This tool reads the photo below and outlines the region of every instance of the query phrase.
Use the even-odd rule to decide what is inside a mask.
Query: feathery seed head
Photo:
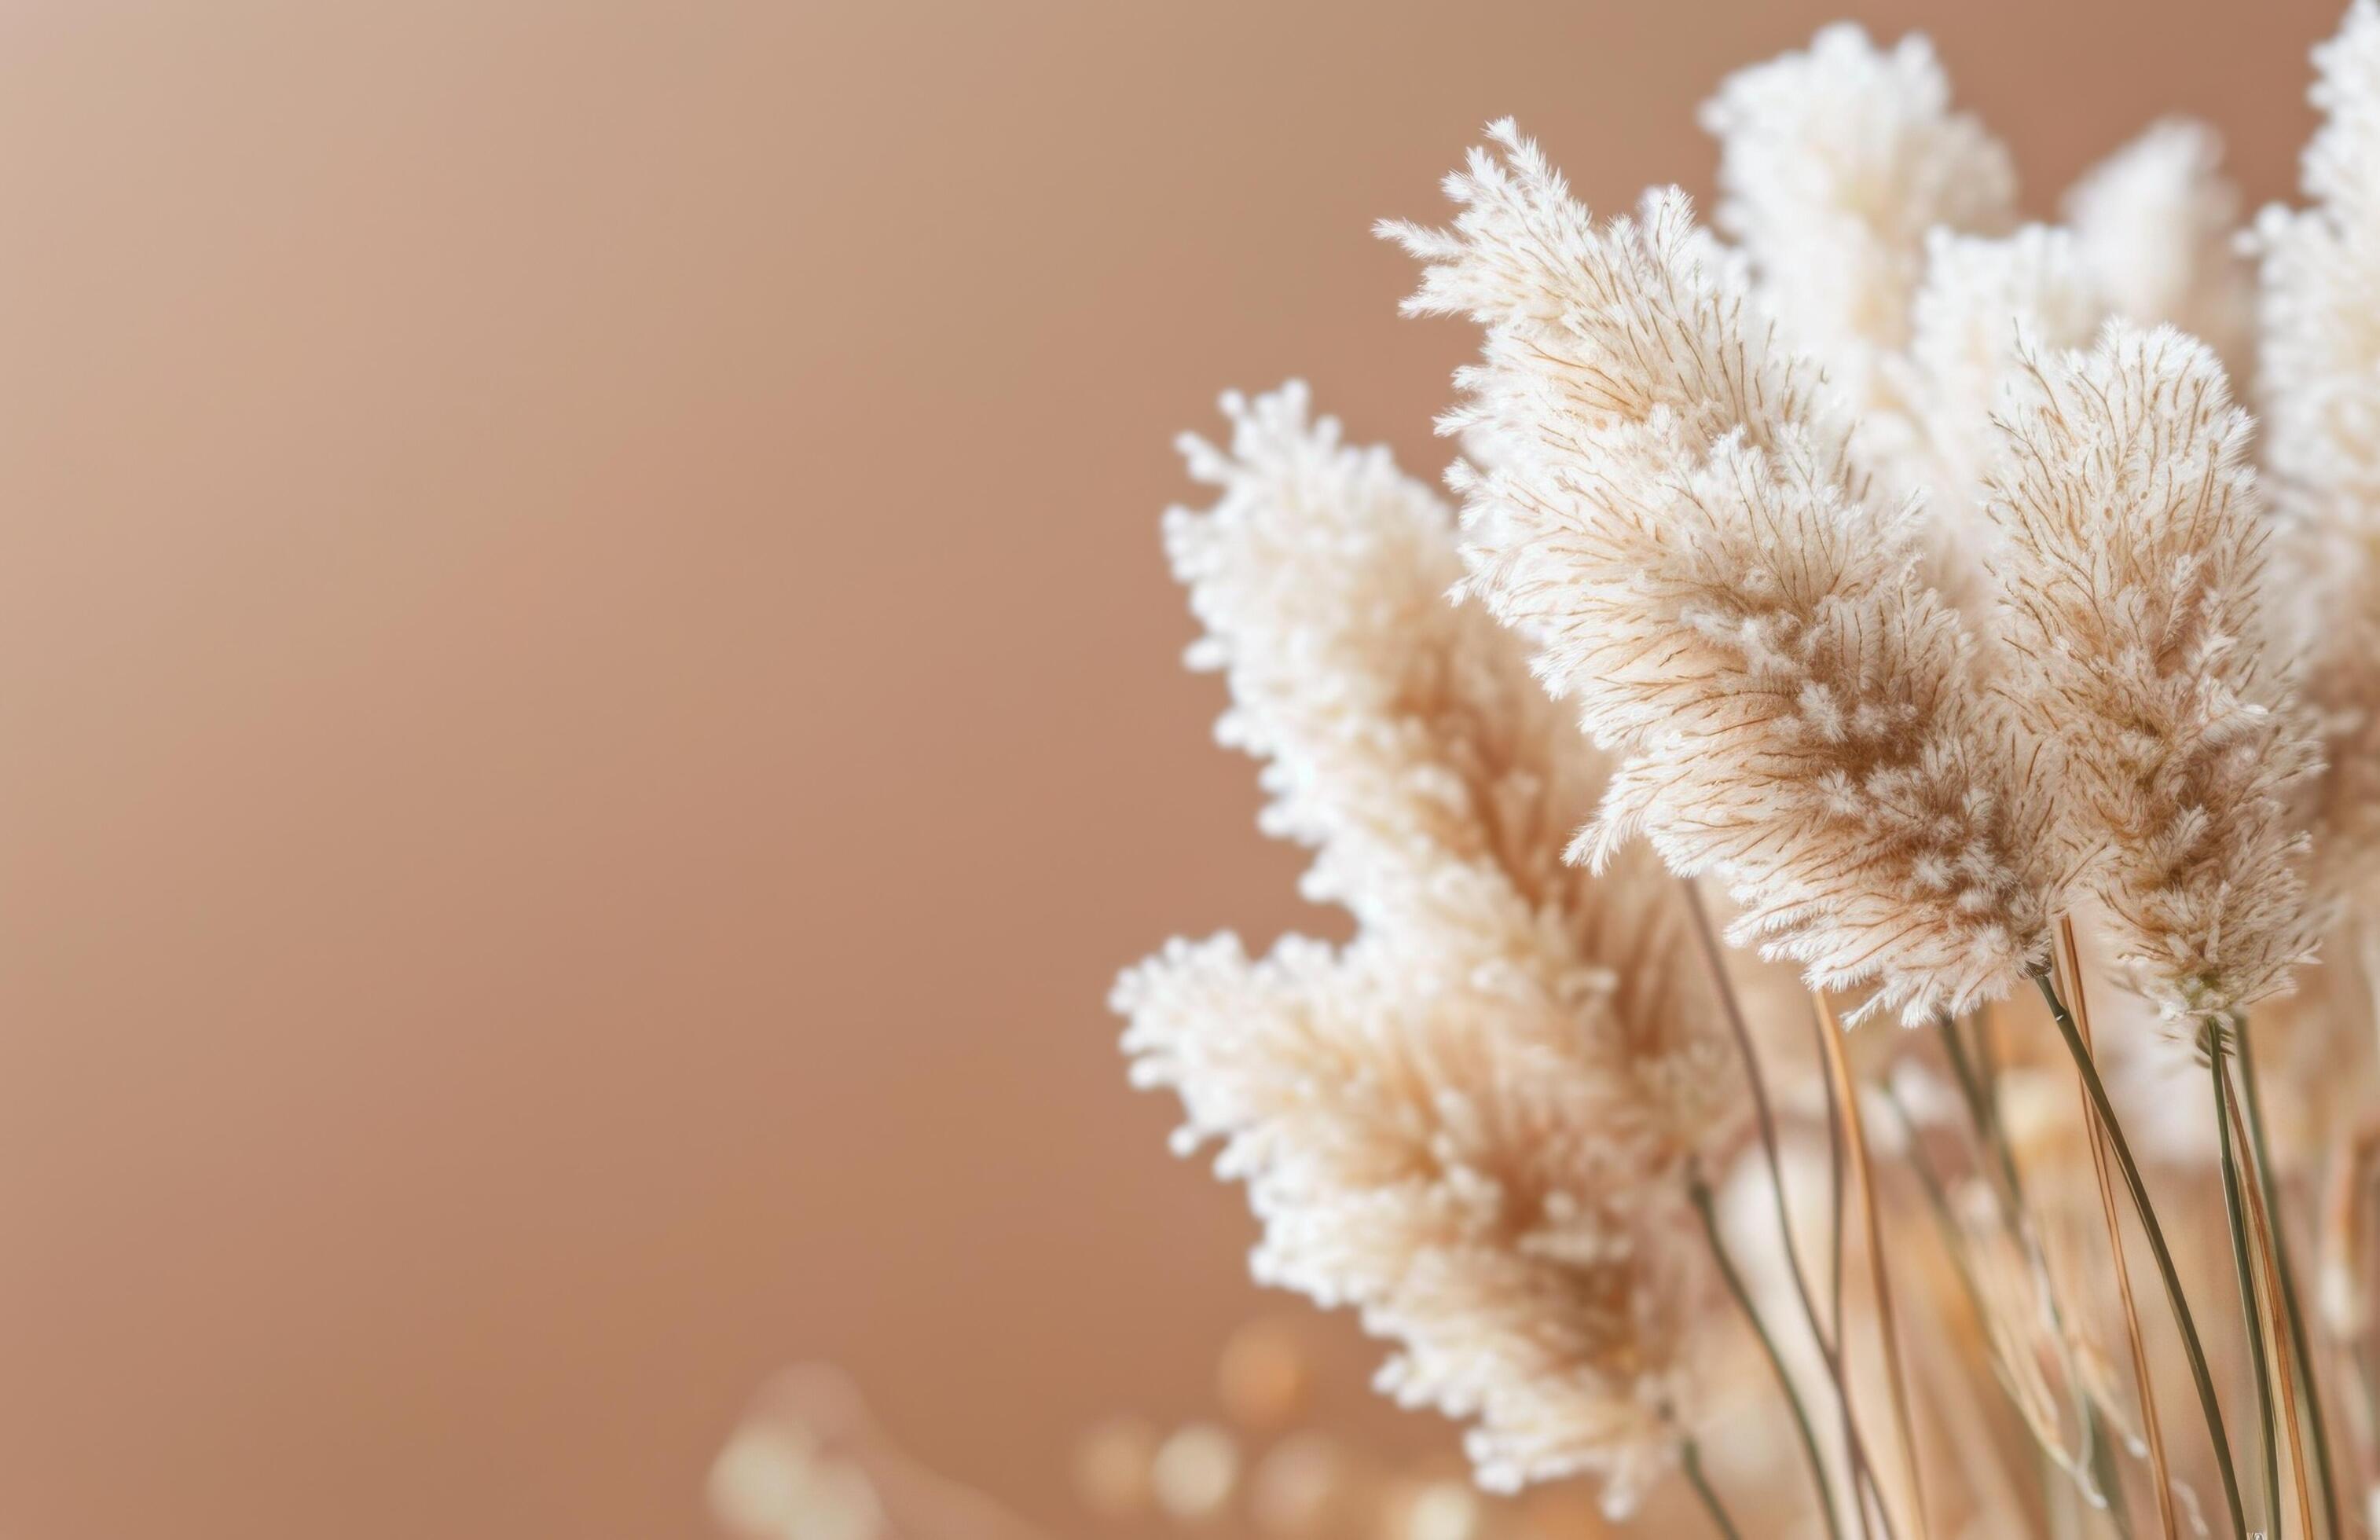
[[[1679,872],[1717,871],[1745,910],[1738,932],[1803,964],[1814,987],[1876,986],[1876,1003],[1920,1019],[2005,991],[2046,951],[2046,879],[2034,864],[2035,795],[1986,699],[1967,686],[1972,647],[1956,612],[1922,581],[1912,506],[1879,497],[1817,367],[1779,342],[1735,269],[1708,261],[1682,196],[1657,194],[1643,218],[1594,224],[1535,150],[1505,128],[1506,163],[1459,183],[1465,208],[1453,232],[1397,232],[1426,261],[1421,308],[1465,309],[1488,326],[1482,362],[1463,373],[1463,419],[1491,421],[1505,460],[1463,478],[1472,590],[1538,646],[1537,671],[1621,763],[1581,851],[1601,861],[1640,831]]]
[[[2281,991],[2313,947],[2289,799],[2319,760],[2312,729],[2269,646],[2261,604],[2268,531],[2245,453],[2252,424],[2231,402],[2220,363],[2206,346],[2167,327],[2146,332],[2117,322],[2091,352],[2031,355],[2003,406],[2006,448],[1994,477],[1990,513],[2003,539],[1994,557],[2005,599],[2002,636],[2027,666],[2022,683],[2005,688],[2026,730],[2060,771],[2058,840],[2082,886],[2107,906],[2116,954],[2188,1035]]]
[[[2241,194],[2220,170],[2221,140],[2212,127],[2185,117],[2161,120],[2086,173],[2068,192],[2062,204],[2091,285],[2111,312],[2143,325],[2168,323],[2198,338],[2215,351],[2233,378],[2243,378],[2252,358],[2254,270],[2241,249]]]
[[[1937,228],[1991,234],[2012,224],[2016,179],[2007,151],[1972,116],[1950,111],[1949,82],[1927,39],[1912,33],[1887,52],[1855,25],[1839,22],[1818,31],[1808,49],[1736,72],[1703,109],[1702,124],[1720,140],[1718,227],[1742,242],[1774,312],[1788,320],[1800,345],[1820,351],[1841,368],[1843,386],[1865,406],[1876,358],[1906,341],[1910,301],[1921,275],[1926,235]]]
[[[1343,949],[1293,937],[1256,961],[1231,937],[1173,945],[1124,976],[1115,994],[1137,1084],[1174,1089],[1188,1117],[1185,1144],[1220,1140],[1219,1171],[1246,1183],[1265,1235],[1252,1261],[1263,1280],[1362,1311],[1368,1328],[1401,1344],[1383,1383],[1402,1400],[1475,1421],[1470,1445],[1484,1480],[1500,1485],[1595,1471],[1622,1506],[1670,1461],[1696,1401],[1695,1318],[1710,1306],[1713,1281],[1699,1236],[1681,1231],[1684,1171],[1730,1153],[1743,1129],[1743,1090],[1674,879],[1642,856],[1598,878],[1561,862],[1567,832],[1591,811],[1607,767],[1527,672],[1524,648],[1477,605],[1447,597],[1462,568],[1450,511],[1377,452],[1349,449],[1295,386],[1252,402],[1228,397],[1232,445],[1190,444],[1193,471],[1220,491],[1212,508],[1168,515],[1168,549],[1207,632],[1193,661],[1225,673],[1233,693],[1226,739],[1265,758],[1269,829],[1317,849],[1310,891],[1345,905],[1358,931]]]

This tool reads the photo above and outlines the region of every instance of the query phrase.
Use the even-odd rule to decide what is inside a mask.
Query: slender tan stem
[[[1712,980],[1744,1065],[1759,1138],[1770,1170],[1772,1199],[1790,1273],[1810,1330],[1840,1381],[1840,1369],[1835,1367],[1839,1346],[1821,1320],[1797,1245],[1786,1193],[1774,1111],[1768,1097],[1754,1044],[1725,966],[1723,954],[1701,893],[1692,879],[1680,879]]]
[[[2257,1283],[2252,1260],[2246,1205],[2239,1172],[2228,1106],[2228,1055],[2220,1031],[2209,1031],[2202,1041],[2213,1078],[2222,1190],[2229,1231],[2245,1339],[2249,1350],[2252,1385],[2258,1412],[2265,1517],[2277,1525],[2280,1498],[2277,1450],[2277,1424],[2273,1406],[2270,1368]]]
[[[1843,1362],[1839,1330],[1831,1334],[1820,1319],[1796,1242],[1787,1195],[1775,1118],[1758,1057],[1724,963],[1724,957],[1700,891],[1690,878],[1679,878],[1713,983],[1743,1064],[1759,1137],[1770,1174],[1770,1192],[1786,1262],[1803,1314],[1838,1396],[1852,1479],[1854,1514],[1864,1536],[1868,1534],[1867,1507],[1860,1495],[1863,1488],[1873,1498],[1887,1540],[1899,1540],[1875,1475],[1858,1424]],[[1833,1271],[1840,1289],[1840,1250]],[[1838,1136],[1830,1118],[1830,1146]]]
[[[2063,1304],[2049,1274],[2047,1260],[2002,1121],[1998,1114],[1990,1082],[1975,1068],[1978,1061],[1988,1061],[1988,1053],[1970,1054],[1956,1019],[1944,1013],[1936,1021],[1949,1060],[1967,1106],[1979,1150],[1990,1154],[1998,1177],[1994,1191],[2001,1219],[2036,1273],[2049,1316],[2057,1352],[2070,1388],[2090,1473],[2085,1480],[2097,1486],[2104,1469],[2113,1464],[2106,1456],[2107,1436],[2089,1384],[2078,1360],[2075,1340],[2066,1321]],[[2092,1498],[2107,1503],[2111,1520],[2122,1530],[2120,1473]],[[1979,1044],[1986,1039],[1985,1029],[1978,1032]]]
[[[2327,1430],[2314,1361],[2311,1353],[2284,1220],[2281,1217],[2277,1185],[2266,1135],[2249,1025],[2244,1020],[2238,1034],[2238,1056],[2258,1193],[2270,1221],[2272,1259],[2277,1269],[2294,1374],[2306,1400],[2305,1417],[2311,1430],[2316,1488],[2323,1501],[2325,1534],[2338,1540],[2342,1533]]]
[[[2126,1248],[2108,1166],[2105,1131],[2087,1094],[2082,1100],[2087,1134],[2110,1246],[2113,1271],[2124,1319],[2142,1413],[2143,1432],[2155,1484],[2161,1530],[2166,1540],[2179,1540],[2171,1477],[2142,1326],[2129,1274]],[[2070,920],[2060,918],[2060,960],[2077,1028],[2086,1052],[2094,1048],[2089,1013]]]
[[[1986,1088],[1967,1050],[1955,1019],[1946,1014],[1937,1018],[1937,1030],[1975,1128],[1978,1145],[1990,1155],[2012,1220],[2025,1208],[2022,1182]]]
[[[2205,1420],[2233,1533],[2241,1540],[2248,1533],[2236,1472],[2210,1370],[2176,1266],[2136,1161],[2093,1059],[2046,967],[2032,975],[2081,1074],[2086,1091],[2108,1137],[2109,1145],[2159,1271]]]
[[[2035,1414],[2017,1380],[2017,1370],[1989,1324],[1990,1310],[1969,1253],[1969,1243],[1952,1211],[1946,1186],[1918,1138],[1916,1122],[1888,1083],[1880,1090],[1899,1119],[1907,1143],[1907,1161],[1938,1231],[1944,1250],[1973,1319],[1973,1333],[1980,1345],[1978,1352],[2046,1465],[2081,1485],[2084,1473],[2063,1446],[2060,1433]],[[1961,1454],[1966,1453],[1962,1440],[1952,1440]],[[1922,1354],[1918,1361],[1921,1371],[1930,1367]]]
[[[1681,1461],[1683,1473],[1715,1527],[1726,1540],[1741,1540],[1741,1534],[1723,1501],[1703,1470],[1697,1443],[1689,1437],[1682,1446]]]
[[[2267,1308],[2265,1313],[2277,1357],[2287,1352],[2279,1319],[2281,1282],[2274,1256],[2273,1231],[2261,1189],[2252,1178],[2242,1184],[2256,1258],[2260,1266]],[[2274,1376],[2281,1403],[2280,1423],[2288,1429],[2294,1495],[2302,1535],[2311,1537],[2314,1533],[2311,1490],[2306,1464],[2304,1440],[2290,1366],[2286,1362]],[[2229,1085],[2227,1075],[2224,1107],[2231,1139],[2240,1149],[2252,1148],[2248,1132],[2242,1122],[2236,1087]]]
[[[2336,1401],[2347,1428],[2339,1477],[2353,1491],[2364,1488],[2368,1473],[2380,1465],[2380,1405],[2375,1403],[2364,1345],[2370,1334],[2370,1219],[2373,1163],[2380,1149],[2380,1117],[2368,1113],[2329,1151],[2322,1182],[2321,1213],[2314,1250],[2326,1274],[2325,1293],[2335,1290],[2323,1337],[2336,1380]]]
[[[1787,1401],[1802,1444],[1831,1540],[1844,1540],[1834,1495],[1806,1409],[1786,1364],[1723,1241],[1708,1186],[1698,1174],[1690,1179],[1689,1194],[1722,1279],[1758,1339]]]
[[[1849,1162],[1857,1170],[1877,1312],[1897,1426],[1905,1449],[1916,1529],[1920,1536],[1930,1534],[1922,1470],[1922,1455],[1909,1405],[1906,1375],[1877,1207],[1873,1167],[1868,1155],[1857,1097],[1842,1042],[1843,1033],[1831,1005],[1822,992],[1813,995],[1825,1030],[1821,1035],[1829,1075],[1833,1081]]]
[[[1846,1174],[1839,1099],[1831,1075],[1820,1076],[1825,1092],[1828,1145],[1829,1201],[1828,1206],[1828,1331],[1837,1345],[1843,1341],[1845,1279],[1842,1264],[1842,1242],[1846,1190]],[[1847,1449],[1856,1438],[1851,1399],[1847,1393],[1840,1397],[1843,1435]],[[1809,1018],[1814,1038],[1824,1054],[1823,1038],[1829,1028],[1815,1010]],[[1866,1504],[1854,1491],[1856,1513],[1864,1536],[1868,1533]],[[1883,1506],[1879,1494],[1876,1501],[1880,1511]]]

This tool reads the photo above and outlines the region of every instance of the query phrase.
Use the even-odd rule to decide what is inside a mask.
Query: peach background
[[[878,5],[444,0],[402,5],[8,0],[0,26],[0,1532],[46,1540],[696,1534],[700,1472],[752,1386],[791,1356],[840,1359],[917,1453],[1062,1523],[1068,1443],[1101,1410],[1199,1410],[1216,1343],[1249,1310],[1238,1198],[1163,1151],[1170,1107],[1125,1091],[1102,997],[1112,970],[1173,930],[1310,923],[1287,891],[1296,858],[1257,839],[1250,769],[1208,744],[1217,688],[1174,667],[1190,629],[1160,565],[1153,516],[1182,487],[1167,443],[1223,386],[1308,373],[1324,402],[1433,470],[1426,422],[1467,333],[1393,318],[1408,269],[1365,233],[1375,215],[1437,213],[1434,183],[1486,117],[1516,111],[1607,207],[1653,178],[1708,186],[1694,107],[1724,69],[1799,41],[1838,4]],[[2213,117],[2258,199],[2288,189],[2311,43],[2334,24],[2333,0],[2167,6],[1861,6],[1882,30],[1933,30],[1961,91],[2015,145],[2037,209],[2084,162],[2169,107]]]

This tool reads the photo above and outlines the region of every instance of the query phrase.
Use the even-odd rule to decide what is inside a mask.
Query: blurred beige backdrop
[[[1217,1343],[1251,1308],[1239,1198],[1163,1148],[1172,1108],[1125,1090],[1103,997],[1113,970],[1172,931],[1314,924],[1289,894],[1297,859],[1256,837],[1251,768],[1209,744],[1218,688],[1175,668],[1190,627],[1161,567],[1154,516],[1184,489],[1167,443],[1222,387],[1308,374],[1322,403],[1432,473],[1445,455],[1426,430],[1468,332],[1395,319],[1408,265],[1366,234],[1379,214],[1438,215],[1435,183],[1487,117],[1514,111],[1605,207],[1653,179],[1709,183],[1694,107],[1725,70],[1799,42],[1839,4],[933,5],[493,0],[407,4],[6,0],[0,21],[0,1534],[37,1540],[694,1535],[702,1470],[754,1384],[790,1357],[840,1360],[916,1453],[1065,1528],[1070,1441],[1102,1410],[1200,1411]],[[1967,102],[2014,143],[2036,212],[2078,168],[2168,109],[2213,118],[2254,199],[2289,190],[2311,44],[2336,23],[2335,0],[2161,5],[1853,6],[1878,30],[1931,30]]]

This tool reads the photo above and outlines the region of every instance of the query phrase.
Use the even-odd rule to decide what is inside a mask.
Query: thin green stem
[[[1780,1354],[1725,1245],[1717,1220],[1710,1190],[1698,1174],[1691,1177],[1688,1189],[1724,1281],[1758,1339],[1791,1409],[1826,1518],[1828,1534],[1835,1540],[1842,1540],[1842,1532],[1832,1489],[1806,1409]]]
[[[2238,1057],[2244,1087],[2244,1101],[2255,1173],[2270,1220],[2276,1264],[2281,1284],[2281,1308],[2295,1376],[2303,1392],[2325,1517],[2325,1534],[2337,1540],[2342,1534],[2325,1416],[2300,1303],[2265,1124],[2248,1023],[2242,1019],[2237,1034]]]
[[[2227,1053],[2221,1034],[2210,1032],[2204,1045],[2213,1078],[2221,1181],[2259,1419],[2265,1510],[2268,1521],[2275,1520],[2280,1507],[2277,1424],[2273,1409],[2269,1360],[2247,1231],[2245,1206],[2229,1118],[2230,1085]]]
[[[2236,1473],[2210,1371],[2177,1268],[2135,1158],[2089,1051],[2082,1041],[2071,1015],[2044,967],[2033,975],[2099,1117],[2161,1277],[2206,1423],[2234,1535],[2244,1540],[2248,1531]]]
[[[1973,1017],[1973,1042],[1971,1052],[1984,1093],[1985,1104],[1993,1110],[1996,1133],[2004,1138],[2005,1131],[1998,1113],[1998,1090],[2000,1078],[1998,1052],[1995,1046],[1996,1034],[1996,1016],[1987,1010]]]
[[[1826,1101],[1830,1195],[1828,1210],[1828,1331],[1835,1344],[1843,1343],[1844,1291],[1843,1226],[1845,1218],[1847,1165],[1843,1145],[1841,1110],[1832,1075],[1820,1075]],[[1859,1442],[1847,1385],[1838,1396],[1846,1450],[1857,1449]],[[1858,1461],[1854,1462],[1853,1510],[1863,1536],[1868,1535],[1867,1499],[1858,1482],[1866,1474]],[[1821,1013],[1814,1009],[1808,1017],[1814,1033],[1822,1035],[1830,1030]],[[1821,1039],[1816,1046],[1823,1059],[1827,1046]],[[1880,1515],[1884,1510],[1880,1494],[1876,1499]]]
[[[1980,1323],[1988,1317],[1982,1290],[1965,1254],[1967,1243],[1952,1213],[1946,1183],[1916,1135],[1917,1122],[1888,1082],[1880,1089],[1903,1128],[1908,1163],[1933,1218],[1943,1248],[1972,1312]],[[2019,1407],[2018,1423],[2025,1431],[2045,1465],[2063,1480],[2072,1482],[2089,1502],[2093,1486],[2105,1485],[2086,1476],[2068,1451],[2045,1438],[2036,1423]],[[1987,1341],[1984,1351],[1995,1380],[2013,1406],[2020,1399],[2000,1351]],[[2120,1511],[2109,1507],[2107,1510],[2119,1534],[2130,1535],[2129,1524]],[[2100,1424],[2092,1424],[2095,1449],[2107,1444]]]
[[[1978,1073],[1955,1019],[1946,1013],[1937,1016],[1937,1026],[1981,1145],[1991,1151],[2006,1194],[2017,1214],[2024,1209],[2022,1183],[2005,1138],[2000,1136],[1996,1114],[1984,1083]]]
[[[1680,878],[1687,906],[1725,1016],[1743,1063],[1758,1135],[1770,1175],[1769,1189],[1787,1267],[1804,1317],[1840,1401],[1857,1522],[1863,1537],[1870,1534],[1863,1489],[1873,1496],[1887,1540],[1898,1540],[1858,1429],[1843,1361],[1839,1307],[1832,1332],[1821,1320],[1797,1246],[1788,1200],[1777,1124],[1755,1044],[1726,968],[1720,943],[1698,887],[1692,879]],[[1843,1170],[1840,1118],[1833,1115],[1833,1089],[1829,1079],[1829,1145],[1833,1167],[1833,1223],[1836,1240],[1828,1262],[1838,1306],[1841,1285],[1840,1235]]]
[[[1681,879],[1702,950],[1744,1068],[1760,1143],[1772,1177],[1769,1186],[1789,1270],[1811,1332],[1834,1373],[1839,1344],[1825,1328],[1802,1267],[1788,1204],[1776,1120],[1748,1027],[1726,971],[1719,943],[1700,893],[1691,879]]]
[[[1715,1528],[1728,1540],[1741,1540],[1741,1534],[1718,1493],[1710,1484],[1701,1465],[1698,1448],[1694,1439],[1684,1440],[1682,1449],[1682,1465],[1685,1476],[1704,1506]]]

